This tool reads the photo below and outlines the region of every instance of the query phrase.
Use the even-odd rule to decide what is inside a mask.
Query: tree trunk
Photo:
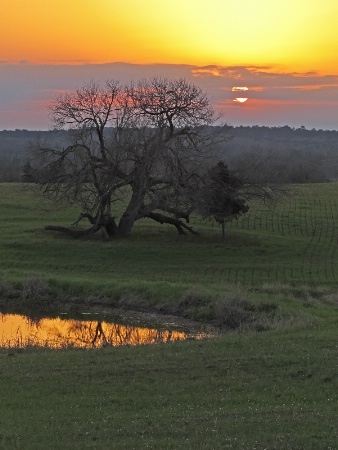
[[[135,219],[134,218],[129,216],[129,215],[124,214],[121,218],[118,227],[118,232],[119,236],[126,237],[130,236],[132,232],[133,227],[135,222]]]
[[[102,215],[99,220],[99,224],[101,232],[102,239],[105,240],[109,240],[116,237],[118,234],[118,230],[117,226],[113,217],[109,215]]]
[[[138,214],[144,202],[145,192],[141,189],[139,190],[135,189],[132,195],[128,205],[126,209],[119,222],[118,228],[118,232],[120,236],[126,237],[130,236],[135,222],[137,220],[142,217]]]

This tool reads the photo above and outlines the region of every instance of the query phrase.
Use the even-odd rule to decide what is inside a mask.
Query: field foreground
[[[338,440],[337,414],[338,410],[338,351],[336,329],[304,331],[257,333],[245,335],[230,335],[208,341],[198,341],[150,346],[95,350],[0,350],[1,367],[0,448],[55,449],[107,448],[126,449],[152,448],[175,449],[181,448],[232,449],[336,449]]]
[[[215,339],[148,346],[109,348],[94,350],[0,349],[0,447],[22,449],[75,448],[254,449],[336,449],[338,440],[337,413],[338,363],[337,326],[338,322],[337,265],[338,207],[335,183],[302,186],[272,209],[263,204],[253,204],[248,215],[230,224],[226,241],[222,242],[219,228],[196,220],[194,225],[202,236],[177,236],[171,229],[146,222],[137,224],[133,238],[105,243],[96,238],[76,240],[43,231],[45,224],[70,225],[78,212],[71,208],[59,208],[35,196],[22,185],[0,184],[0,210],[1,224],[0,245],[0,306],[7,308],[55,309],[68,304],[77,310],[95,304],[178,314],[204,322],[212,322],[224,330],[232,330]]]

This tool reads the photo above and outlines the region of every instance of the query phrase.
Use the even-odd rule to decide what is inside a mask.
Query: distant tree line
[[[251,179],[255,174],[259,178],[276,179],[277,176],[281,183],[301,183],[326,182],[338,179],[338,131],[334,131],[299,128],[292,128],[288,126],[275,127],[257,126],[240,126],[231,128],[230,133],[232,138],[218,144],[217,152],[214,152],[215,164],[220,160],[226,160],[228,167],[241,172],[256,169],[256,173],[251,173]],[[52,135],[55,136],[55,131],[33,131],[16,129],[0,131],[0,182],[14,182],[23,181],[23,168],[29,159],[29,143],[37,139],[50,139]],[[58,142],[66,142],[69,137],[69,130],[58,130],[57,135]]]
[[[250,170],[255,178],[277,179],[282,183],[310,183],[334,181],[338,179],[338,131],[308,130],[304,127],[294,128],[287,126],[270,128],[263,126],[244,127],[240,126],[233,129],[233,139],[228,143],[226,153],[229,166],[237,170]]]

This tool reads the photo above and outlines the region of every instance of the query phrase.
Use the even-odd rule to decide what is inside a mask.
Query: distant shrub
[[[4,300],[16,297],[19,295],[18,291],[10,284],[8,282],[4,281],[0,281],[0,298]]]
[[[21,293],[22,297],[26,299],[43,300],[49,297],[50,291],[48,284],[39,277],[28,277],[22,284],[22,291]]]
[[[222,297],[217,299],[214,306],[215,318],[217,324],[223,328],[231,330],[240,329],[252,329],[258,331],[264,331],[272,327],[268,324],[274,316],[278,309],[278,303],[262,303],[256,304],[247,299],[247,293],[239,287],[237,287]]]
[[[323,298],[323,302],[330,305],[338,306],[338,293],[336,292],[324,296]]]
[[[258,312],[273,313],[277,311],[278,307],[277,303],[271,302],[273,303],[262,303],[258,304],[255,308]]]
[[[237,329],[243,326],[243,324],[250,322],[253,318],[253,305],[246,297],[246,292],[238,286],[231,290],[221,297],[217,299],[214,305],[215,319],[217,324],[230,330]]]
[[[291,285],[287,284],[277,283],[264,283],[261,289],[264,293],[265,292],[272,294],[278,294],[287,295],[292,293],[294,289]]]
[[[180,308],[186,308],[192,306],[196,307],[197,306],[202,304],[206,302],[204,300],[202,295],[198,292],[197,288],[193,287],[191,289],[187,290],[185,294],[183,296],[179,304]]]
[[[216,322],[223,327],[230,330],[241,328],[245,324],[253,321],[252,304],[246,300],[222,298],[219,298],[216,302],[214,307],[215,311]]]

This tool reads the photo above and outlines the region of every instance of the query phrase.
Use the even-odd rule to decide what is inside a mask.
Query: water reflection
[[[85,320],[87,321],[56,318],[44,318],[35,320],[25,316],[14,314],[0,314],[0,347],[25,347],[30,345],[48,347],[57,349],[69,346],[84,348],[97,348],[107,346],[150,344],[162,342],[168,342],[187,339],[189,335],[183,332],[151,329],[132,326],[126,326],[115,323],[110,323],[103,321]]]

